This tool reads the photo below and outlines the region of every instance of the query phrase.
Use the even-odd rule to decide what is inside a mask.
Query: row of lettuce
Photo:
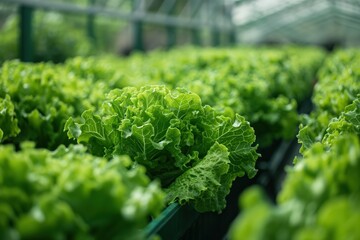
[[[253,187],[243,194],[240,200],[242,212],[238,219],[232,224],[231,239],[360,239],[360,232],[358,226],[360,219],[360,209],[359,205],[360,195],[360,86],[360,50],[351,49],[338,51],[329,58],[319,72],[319,81],[316,86],[313,98],[315,109],[310,115],[305,117],[298,136],[299,141],[302,145],[301,152],[302,156],[295,159],[294,166],[288,169],[288,173],[277,199],[277,206],[268,201],[259,187]]]
[[[320,66],[324,57],[324,52],[316,48],[287,47],[278,48],[268,48],[216,49],[195,52],[192,48],[172,51],[172,54],[158,53],[151,54],[145,57],[141,56],[133,57],[128,65],[124,65],[132,79],[137,79],[141,82],[150,82],[154,84],[164,84],[173,89],[177,87],[183,87],[199,95],[203,103],[212,106],[217,110],[226,115],[233,118],[236,112],[245,117],[255,129],[257,140],[261,147],[268,146],[277,139],[289,139],[295,135],[298,123],[297,107],[310,93],[316,71]]]
[[[226,205],[225,199],[235,178],[246,175],[251,178],[256,174],[255,164],[258,157],[257,144],[263,149],[276,140],[294,137],[298,123],[297,106],[310,92],[316,70],[324,59],[324,52],[315,48],[282,47],[278,48],[203,49],[185,48],[166,53],[156,52],[146,55],[135,55],[125,60],[109,56],[94,58],[79,57],[67,60],[64,64],[5,62],[0,69],[0,230],[0,237],[6,239],[70,238],[83,239],[97,239],[111,237],[142,238],[140,229],[167,204],[172,202],[189,203],[199,212],[220,212]]]

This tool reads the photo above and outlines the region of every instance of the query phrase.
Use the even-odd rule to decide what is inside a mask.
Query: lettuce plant
[[[0,147],[0,238],[9,240],[22,239],[100,239],[106,238],[127,239],[140,239],[144,237],[140,231],[148,222],[150,217],[159,214],[164,205],[164,194],[161,190],[158,182],[150,180],[145,174],[145,169],[141,166],[131,166],[131,160],[126,156],[117,156],[109,160],[87,154],[83,146],[79,145],[67,147],[62,146],[54,151],[38,149],[23,143],[21,150],[16,152],[11,145]]]
[[[326,61],[319,74],[320,79],[313,98],[316,109],[306,118],[298,136],[299,140],[302,144],[301,152],[303,156],[294,159],[295,164],[292,168],[288,168],[288,174],[284,180],[283,187],[277,198],[277,206],[269,202],[259,188],[252,188],[244,193],[240,199],[242,212],[232,226],[230,233],[230,239],[339,239],[360,239],[360,232],[358,226],[360,219],[360,209],[358,204],[360,197],[360,100],[358,78],[360,72],[357,66],[360,58],[359,50],[340,50],[334,54]]]
[[[258,157],[256,147],[252,146],[255,140],[254,131],[242,116],[236,114],[233,118],[222,115],[209,106],[203,106],[199,96],[184,89],[170,90],[164,86],[157,86],[146,86],[139,89],[131,87],[114,90],[109,93],[98,114],[94,114],[92,110],[85,111],[82,115],[82,121],[76,121],[71,118],[67,121],[65,128],[70,138],[76,138],[78,142],[86,145],[91,153],[95,155],[108,157],[125,154],[129,155],[136,164],[140,164],[146,167],[148,175],[153,179],[160,179],[162,186],[166,189],[168,202],[178,201],[182,203],[190,202],[199,211],[220,211],[226,206],[225,197],[229,192],[233,180],[246,174],[252,178],[256,173],[255,162]]]

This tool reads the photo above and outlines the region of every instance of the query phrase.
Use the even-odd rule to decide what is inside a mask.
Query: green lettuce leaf
[[[337,51],[327,58],[324,64],[320,69],[318,75],[319,80],[314,89],[313,100],[315,106],[315,110],[310,115],[301,125],[299,135],[298,134],[299,141],[302,145],[301,152],[303,152],[307,149],[314,143],[323,141],[326,136],[326,132],[328,127],[336,129],[335,125],[342,124],[344,130],[348,125],[341,121],[344,117],[341,116],[346,109],[348,105],[352,104],[358,97],[360,93],[360,85],[358,79],[360,76],[360,72],[358,67],[360,62],[360,51],[357,49],[343,49]]]
[[[224,208],[225,208],[226,204],[225,198],[229,192],[231,184],[235,177],[234,175],[228,174],[230,161],[228,149],[223,145],[215,143],[210,149],[204,159],[203,159],[196,165],[179,176],[166,190],[167,196],[166,198],[168,202],[173,202],[177,201],[181,204],[189,202],[194,206],[196,210],[200,212],[209,211],[219,211]]]
[[[358,98],[351,104],[345,107],[344,111],[339,118],[335,118],[330,122],[323,139],[323,143],[328,146],[331,146],[333,141],[339,137],[340,136],[346,134],[355,134],[360,135],[360,96],[358,96]]]
[[[1,142],[11,137],[16,137],[18,133],[19,134],[20,130],[18,126],[18,121],[16,117],[16,114],[14,110],[14,106],[8,94],[4,99],[0,97],[0,142]]]
[[[86,153],[84,147],[80,145],[71,145],[68,149],[63,146],[52,152],[44,149],[33,149],[34,144],[22,144],[22,149],[16,152],[12,145],[0,146],[0,239],[96,239],[110,238],[123,239],[140,239],[144,238],[140,230],[148,223],[150,217],[158,215],[164,206],[164,195],[157,181],[151,181],[145,174],[145,168],[139,165],[134,166],[128,156],[116,156],[109,161]]]
[[[241,196],[242,208],[241,214],[233,224],[230,233],[231,239],[250,239],[254,240],[267,239],[336,239],[352,238],[356,239],[360,237],[357,225],[360,218],[360,210],[358,202],[360,198],[360,150],[359,136],[345,134],[334,140],[330,149],[320,143],[313,144],[310,149],[306,150],[302,159],[289,171],[277,200],[277,205],[272,204],[265,198],[265,194],[257,188],[251,188]],[[256,191],[256,198],[253,197]]]
[[[256,147],[252,146],[255,141],[254,131],[243,117],[236,115],[232,118],[222,115],[210,106],[203,106],[199,96],[184,89],[170,90],[164,86],[146,86],[139,89],[130,87],[111,91],[98,114],[94,114],[91,110],[84,111],[80,122],[70,118],[65,127],[69,136],[86,145],[92,154],[109,158],[115,155],[127,154],[136,162],[146,167],[148,175],[153,179],[159,179],[164,187],[168,187],[179,177],[206,159],[215,143],[220,144],[226,148],[229,156],[229,167],[226,173],[228,177],[222,177],[223,189],[217,190],[212,196],[223,200],[235,177],[246,175],[253,177],[256,173],[255,162],[258,157]],[[208,211],[220,211],[224,204],[217,204],[217,199],[208,206]],[[209,172],[213,171],[209,164],[205,164]],[[198,202],[202,193],[198,192]],[[204,207],[201,211],[206,211]]]

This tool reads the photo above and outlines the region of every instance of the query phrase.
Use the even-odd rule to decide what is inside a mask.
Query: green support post
[[[191,32],[191,36],[192,44],[196,46],[200,46],[201,45],[201,41],[200,30],[196,28],[194,28],[190,30]],[[191,17],[194,17],[199,11],[203,3],[202,0],[189,0],[191,4]]]
[[[212,40],[212,46],[219,46],[220,44],[220,32],[216,29],[218,28],[213,27],[211,30]]]
[[[191,31],[192,41],[193,45],[198,46],[202,45],[201,44],[200,32],[199,31],[201,30],[196,29],[192,29]]]
[[[27,6],[21,5],[19,8],[19,17],[20,15],[19,27],[20,31],[19,36],[19,50],[20,60],[24,62],[29,62],[33,61],[33,36],[32,32],[33,16],[33,8]]]
[[[229,35],[229,41],[230,45],[235,45],[236,43],[236,33],[235,29],[231,29],[233,30],[230,30]]]
[[[175,26],[168,25],[166,26],[167,40],[167,47],[168,49],[174,47],[176,44],[176,39],[177,37],[176,30]],[[173,16],[175,15],[176,7],[176,0],[170,0],[170,1],[163,3],[165,4],[166,14],[169,16]]]
[[[218,17],[217,7],[216,2],[210,1],[209,0],[210,7],[209,5],[210,15],[211,27],[210,32],[211,30],[211,42],[212,46],[216,46],[220,45],[220,31],[218,31],[217,23]]]
[[[89,38],[92,44],[96,44],[95,24],[95,15],[93,14],[88,14],[87,19],[87,35]],[[88,0],[88,6],[91,7],[95,4],[95,0]]]
[[[176,45],[176,28],[173,26],[168,26],[166,27],[167,37],[167,47],[170,48],[171,48]]]
[[[227,15],[227,22],[230,26],[231,28],[227,34],[227,37],[228,45],[232,46],[236,44],[236,27],[233,21],[231,12],[231,8],[225,6],[225,2],[224,4],[224,10],[225,18]]]
[[[143,21],[139,19],[137,19],[133,21],[133,46],[135,51],[144,51],[143,36]],[[141,2],[141,0],[134,0],[132,1],[133,13],[135,14]]]
[[[133,34],[134,50],[139,51],[144,51],[143,38],[143,22],[139,20],[135,20],[133,23]]]

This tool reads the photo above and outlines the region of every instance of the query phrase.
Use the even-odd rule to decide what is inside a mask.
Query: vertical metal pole
[[[20,32],[19,35],[19,40],[20,60],[24,62],[29,62],[33,61],[33,48],[34,48],[33,44],[32,23],[33,25],[32,19],[33,21],[33,8],[27,6],[21,5],[19,8],[19,18],[20,16],[19,27]]]
[[[170,48],[174,47],[176,44],[176,30],[175,26],[172,26],[166,25],[167,41],[167,47]],[[167,15],[170,16],[174,15],[176,10],[176,1],[173,0],[167,11]]]
[[[198,29],[195,28],[191,30],[192,42],[193,45],[199,46],[201,45],[201,41],[200,34]]]
[[[219,46],[220,44],[220,33],[215,26],[214,28],[213,26],[212,31],[212,46]]]
[[[96,43],[95,25],[95,15],[91,13],[87,15],[87,34],[91,42],[91,43],[95,45]],[[95,0],[88,0],[88,6],[91,7],[95,4]]]
[[[170,48],[176,45],[176,36],[177,38],[176,30],[175,26],[166,26],[167,38],[167,47]]]
[[[220,43],[220,32],[218,31],[217,24],[218,16],[218,12],[216,8],[216,2],[213,1],[209,1],[210,7],[210,11],[212,20],[211,29],[212,42],[212,46],[218,46]]]
[[[192,28],[191,31],[192,44],[196,46],[200,46],[201,44],[200,30],[196,28]],[[191,17],[193,17],[198,13],[200,8],[203,3],[203,0],[199,0],[193,1],[195,0],[189,0],[191,3],[191,8],[192,10]]]
[[[230,45],[235,45],[236,43],[236,31],[234,25],[231,30],[229,32],[229,41]]]
[[[134,50],[139,51],[144,51],[143,36],[143,21],[139,19],[135,19],[132,24],[133,26],[133,44]],[[142,0],[133,0],[132,3],[133,14],[137,14]]]
[[[228,39],[229,45],[235,45],[236,43],[236,27],[234,23],[233,22],[231,11],[232,7],[231,7],[224,5],[225,14],[228,16],[228,21],[231,28],[228,33]]]

